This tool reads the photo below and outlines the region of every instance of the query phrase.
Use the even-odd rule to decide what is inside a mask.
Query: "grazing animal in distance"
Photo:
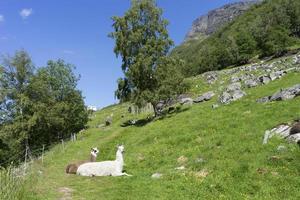
[[[123,156],[124,150],[124,146],[122,145],[118,145],[116,155],[116,159],[113,161],[93,162],[91,162],[80,165],[77,171],[77,174],[83,176],[124,176],[122,175],[129,176],[133,176],[123,172],[124,161]]]
[[[69,164],[66,168],[66,173],[69,174],[76,174],[78,167],[83,164],[89,162],[96,162],[96,158],[99,152],[100,151],[96,148],[98,147],[93,147],[95,148],[91,148],[90,156],[90,160],[82,161],[77,161],[79,162]]]

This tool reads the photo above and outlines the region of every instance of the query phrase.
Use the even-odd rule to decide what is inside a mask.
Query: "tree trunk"
[[[159,116],[159,113],[157,109],[157,104],[155,102],[151,102],[151,104],[153,107],[155,117]]]

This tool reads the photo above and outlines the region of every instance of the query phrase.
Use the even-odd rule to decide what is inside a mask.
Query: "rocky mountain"
[[[248,0],[250,1],[245,1],[234,3],[227,4],[221,7],[214,10],[209,11],[206,15],[201,16],[194,21],[192,27],[185,37],[185,41],[193,39],[199,39],[199,37],[204,36],[208,36],[215,32],[216,31],[221,27],[227,23],[231,21],[238,16],[242,14],[247,10],[253,5],[257,3],[262,2],[262,0]]]

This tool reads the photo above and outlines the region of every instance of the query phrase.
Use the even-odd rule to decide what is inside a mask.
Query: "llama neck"
[[[90,162],[95,162],[96,160],[96,156],[92,154],[91,154],[90,158]]]
[[[119,151],[117,151],[116,156],[116,161],[120,162],[122,165],[124,161],[123,160],[123,154]]]

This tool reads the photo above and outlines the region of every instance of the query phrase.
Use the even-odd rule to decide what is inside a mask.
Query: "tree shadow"
[[[166,118],[170,118],[177,114],[184,112],[190,109],[190,107],[180,108],[182,107],[171,109],[170,108],[172,107],[169,107],[169,108],[162,111],[159,116],[155,117],[154,116],[148,117],[144,119],[137,119],[139,120],[132,119],[128,120],[120,125],[122,127],[127,127],[131,126],[140,127],[147,125],[147,124],[157,120],[162,120]]]

